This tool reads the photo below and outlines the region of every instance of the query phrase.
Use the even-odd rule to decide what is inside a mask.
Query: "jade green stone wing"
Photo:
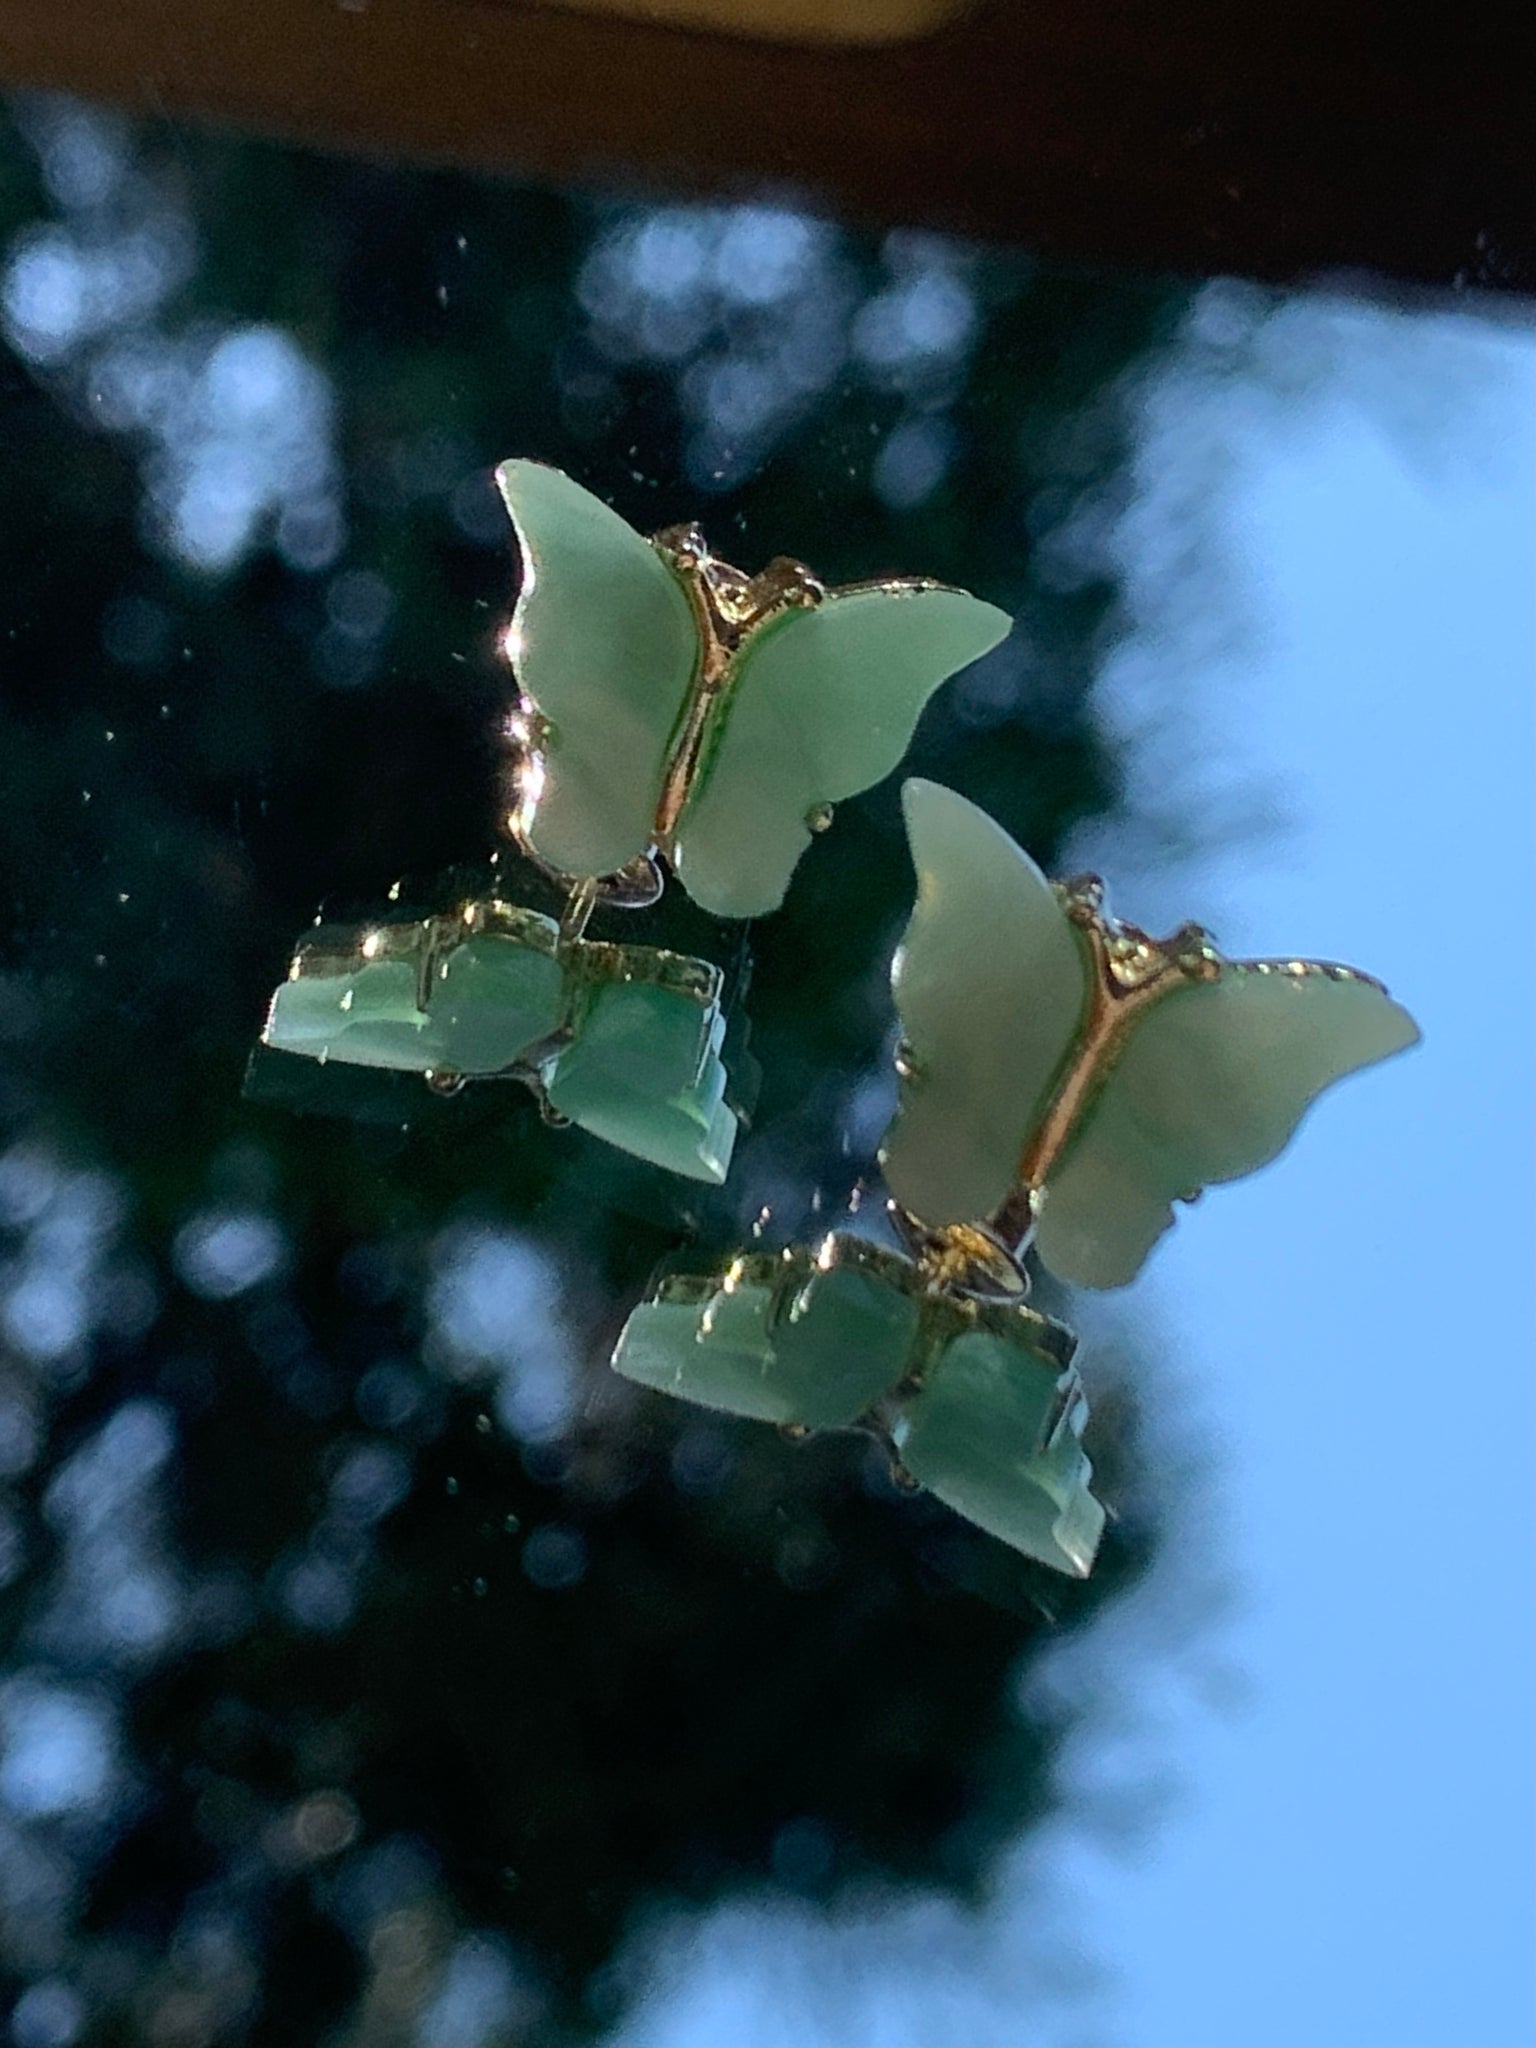
[[[522,585],[508,642],[521,691],[548,725],[540,749],[543,767],[522,784],[517,816],[520,833],[540,858],[565,874],[590,877],[616,871],[650,847],[672,737],[685,710],[700,652],[699,634],[683,587],[655,549],[602,501],[553,468],[525,459],[501,464],[496,479],[516,529],[522,557]]]
[[[812,1429],[852,1424],[895,1385],[907,1366],[919,1315],[914,1299],[885,1280],[841,1267],[822,1272],[801,1252],[767,1275],[768,1259],[741,1261],[718,1276],[672,1276],[629,1317],[612,1358],[615,1371],[643,1385],[739,1416]]]
[[[449,1069],[468,1074],[491,1074],[511,1066],[559,1023],[563,972],[553,953],[555,928],[551,920],[526,918],[541,947],[501,934],[481,934],[464,940],[434,966],[430,962],[427,924],[334,930],[299,948],[292,973],[272,997],[262,1037],[264,1045],[317,1060],[419,1073]]]
[[[1042,1262],[1063,1279],[1094,1287],[1117,1287],[1134,1278],[1159,1235],[1173,1222],[1173,1201],[1191,1200],[1208,1184],[1240,1178],[1268,1162],[1287,1144],[1312,1101],[1334,1082],[1416,1043],[1418,1027],[1378,984],[1348,970],[1297,962],[1225,963],[1217,980],[1179,988],[1147,1008],[1047,1181],[1034,1243]]]
[[[830,593],[814,606],[781,611],[750,635],[732,664],[692,788],[673,836],[672,866],[694,901],[718,916],[747,919],[777,909],[811,834],[812,815],[881,781],[899,765],[927,700],[942,682],[999,643],[1010,629],[1008,614],[966,593],[933,585],[895,583]]]
[[[445,1063],[441,1034],[418,1002],[418,973],[410,961],[388,960],[329,973],[300,972],[281,984],[272,996],[261,1042],[276,1050],[302,1055],[317,1060],[421,1073]]]
[[[578,1006],[572,1021],[574,1038],[545,1074],[545,1091],[551,1107],[591,1134],[670,1171],[719,1186],[726,1178],[737,1132],[737,1116],[726,1101],[727,1073],[721,1052],[727,1025],[716,1001],[704,1005],[683,992],[638,980],[618,980],[595,987]]]
[[[561,952],[553,920],[516,909],[507,929],[444,933],[443,921],[327,930],[300,948],[290,976],[271,998],[262,1045],[326,1065],[382,1068],[417,1074],[451,1071],[470,1079],[512,1075],[541,1085],[552,1108],[592,1134],[632,1154],[690,1178],[719,1185],[728,1171],[739,1120],[729,1089],[718,975],[706,964],[648,950],[577,943]]]
[[[611,1360],[614,1370],[637,1383],[718,1410],[761,1420],[783,1420],[789,1403],[786,1391],[776,1380],[773,1347],[766,1328],[773,1295],[767,1287],[742,1287],[727,1295],[709,1294],[704,1301],[666,1296],[637,1306],[625,1323]]]
[[[908,1398],[892,1437],[910,1475],[958,1514],[1022,1553],[1071,1576],[1089,1576],[1106,1517],[1089,1489],[1093,1472],[1080,1443],[1087,1410],[1075,1369],[1032,1347],[1025,1336],[979,1327],[952,1339],[930,1368],[919,1391]]]
[[[965,1518],[1031,1558],[1078,1577],[1089,1574],[1105,1517],[1089,1489],[1092,1473],[1079,1443],[1087,1410],[1071,1359],[1071,1334],[1030,1310],[976,1309],[922,1293],[892,1257],[863,1268],[799,1250],[777,1255],[743,1253],[719,1271],[666,1275],[627,1320],[612,1358],[614,1370],[640,1384],[733,1415],[812,1430],[891,1418],[891,1436],[910,1475]],[[920,1358],[922,1382],[913,1390],[908,1376]]]
[[[1086,952],[1040,870],[987,814],[948,788],[914,779],[904,786],[903,801],[917,885],[915,908],[892,965],[892,988],[909,1056],[897,1114],[881,1155],[887,1184],[902,1207],[932,1226],[982,1221],[1011,1191],[1026,1139],[1038,1120],[1083,1016],[1088,991]]]
[[[496,1075],[513,1066],[559,1026],[564,1002],[564,969],[554,953],[555,927],[547,920],[545,934],[550,950],[529,946],[503,933],[478,934],[455,947],[439,965],[428,999],[429,1014],[444,1042],[444,1058],[438,1063],[467,1075]]]

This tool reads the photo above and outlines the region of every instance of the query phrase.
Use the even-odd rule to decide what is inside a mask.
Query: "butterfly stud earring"
[[[1053,887],[992,818],[947,788],[914,780],[902,792],[918,893],[891,975],[904,1037],[897,1057],[900,1103],[881,1153],[898,1251],[845,1235],[776,1255],[737,1254],[711,1268],[665,1272],[622,1331],[612,1363],[630,1379],[720,1409],[801,1429],[858,1425],[886,1438],[905,1473],[967,1519],[1027,1555],[1077,1577],[1089,1573],[1104,1520],[1080,1441],[1087,1414],[1069,1330],[1029,1307],[1023,1257],[1031,1238],[1041,1262],[1066,1280],[1103,1288],[1130,1281],[1173,1216],[1172,1203],[1261,1167],[1286,1144],[1312,1100],[1335,1080],[1413,1044],[1418,1029],[1375,981],[1348,968],[1300,960],[1228,962],[1198,926],[1161,941],[1110,917],[1097,880]]]
[[[1226,960],[1203,929],[1189,924],[1161,942],[1110,915],[1097,877],[1054,886],[988,814],[939,784],[909,780],[902,794],[918,893],[892,968],[892,991],[902,1028],[900,1106],[880,1155],[887,1185],[908,1230],[931,1236],[983,1227],[989,1239],[1016,1254],[1031,1240],[1041,1263],[1062,1280],[1094,1288],[1120,1287],[1134,1278],[1180,1203],[1262,1167],[1288,1143],[1313,1100],[1336,1081],[1416,1043],[1417,1025],[1376,980],[1352,968],[1302,959]]]
[[[816,1246],[734,1255],[702,1266],[676,1265],[663,1272],[623,1327],[611,1361],[616,1372],[641,1384],[734,1415],[777,1423],[794,1435],[830,1428],[859,1428],[886,1443],[898,1479],[922,1487],[1010,1546],[1073,1577],[1088,1576],[1105,1520],[1080,1442],[1087,1414],[1071,1330],[1026,1303],[1022,1273],[981,1245],[895,1249],[850,1234],[830,1233]]]
[[[898,767],[926,702],[947,678],[988,651],[1009,632],[1009,615],[968,593],[925,579],[891,578],[829,589],[803,565],[780,557],[754,578],[713,556],[697,526],[670,528],[648,540],[565,474],[533,461],[514,460],[496,472],[523,554],[522,588],[506,642],[521,694],[506,730],[513,752],[507,827],[516,843],[559,878],[619,875],[632,890],[658,889],[661,859],[696,903],[719,918],[755,918],[777,910],[811,834],[827,827],[833,806],[881,781]]]
[[[719,966],[666,950],[598,942],[582,936],[591,899],[578,894],[561,920],[492,897],[473,899],[428,918],[361,926],[317,926],[300,945],[269,1006],[261,1042],[268,1055],[420,1075],[437,1094],[454,1094],[473,1080],[515,1080],[532,1090],[549,1122],[575,1124],[640,1158],[689,1178],[719,1184],[725,1178],[737,1130],[739,1060],[733,1058]]]
[[[776,909],[811,834],[829,823],[833,805],[892,772],[932,691],[1006,634],[1008,616],[966,593],[920,579],[893,579],[828,591],[804,566],[781,558],[753,578],[714,557],[696,526],[673,528],[648,541],[570,477],[534,461],[510,460],[496,474],[521,549],[521,590],[505,642],[520,694],[504,725],[512,756],[503,831],[564,900],[557,918],[493,897],[474,898],[427,917],[317,926],[299,946],[269,1006],[251,1092],[275,1093],[272,1060],[414,1072],[440,1093],[491,1078],[523,1082],[551,1120],[570,1122],[637,1156],[697,1181],[724,1181],[743,1111],[740,1003],[728,1016],[722,971],[709,961],[650,947],[593,941],[585,933],[598,908],[641,911],[657,902],[669,867],[695,902],[718,917],[747,919]]]

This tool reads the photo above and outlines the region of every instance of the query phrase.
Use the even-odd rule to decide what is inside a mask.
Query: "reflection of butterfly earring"
[[[581,936],[582,898],[563,922],[493,898],[480,898],[425,919],[368,926],[318,926],[301,943],[269,1007],[262,1045],[274,1056],[418,1074],[438,1093],[455,1093],[472,1079],[517,1079],[530,1088],[551,1122],[570,1122],[656,1164],[694,1179],[723,1182],[737,1129],[739,1060],[733,1058],[718,966],[669,951],[594,942]]]
[[[903,1032],[900,1105],[882,1151],[892,1220],[909,1256],[847,1238],[829,1237],[817,1251],[733,1258],[709,1273],[665,1276],[623,1330],[613,1364],[633,1379],[732,1412],[809,1428],[861,1422],[889,1438],[908,1474],[966,1517],[1028,1555],[1080,1576],[1090,1568],[1102,1521],[1078,1441],[1086,1414],[1065,1330],[1023,1306],[1022,1252],[1032,1237],[1040,1261],[1063,1279],[1105,1288],[1132,1280],[1180,1201],[1261,1167],[1287,1143],[1313,1099],[1331,1083],[1414,1043],[1417,1027],[1377,983],[1350,969],[1297,960],[1228,962],[1194,925],[1161,942],[1106,915],[1101,886],[1091,879],[1055,889],[986,813],[934,783],[908,782],[903,796],[919,891],[891,976]]]
[[[522,585],[507,644],[521,692],[506,732],[515,749],[509,835],[566,896],[559,920],[490,897],[424,919],[316,929],[301,945],[270,1006],[262,1043],[272,1055],[422,1074],[441,1091],[483,1078],[516,1078],[533,1088],[547,1111],[667,1169],[716,1184],[725,1178],[741,1113],[719,969],[709,962],[651,948],[598,943],[584,936],[594,908],[645,909],[661,895],[663,857],[697,904],[721,918],[751,918],[776,909],[812,832],[829,823],[832,807],[895,769],[926,701],[945,678],[995,645],[1009,629],[1007,615],[965,593],[929,582],[895,580],[828,591],[801,565],[780,558],[754,579],[711,556],[697,528],[673,529],[649,541],[564,474],[534,462],[508,461],[497,474],[522,550]]]

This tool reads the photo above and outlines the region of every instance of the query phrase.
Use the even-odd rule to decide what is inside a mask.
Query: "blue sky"
[[[1291,1153],[1251,1185],[1205,1201],[1162,1252],[1150,1288],[1220,1462],[1218,1509],[1241,1605],[1224,1635],[1250,1704],[1230,1725],[1191,1715],[1190,1807],[1113,1893],[1119,2039],[1132,2044],[1323,2048],[1510,2048],[1531,2038],[1532,1416],[1531,1344],[1532,744],[1530,339],[1457,320],[1317,309],[1336,351],[1327,376],[1254,435],[1222,506],[1228,549],[1266,618],[1269,647],[1230,676],[1223,710],[1238,752],[1277,792],[1280,831],[1202,861],[1222,900],[1222,939],[1236,950],[1306,950],[1368,965],[1417,1013],[1425,1045],[1330,1098]]]
[[[1154,926],[1197,915],[1232,952],[1304,952],[1367,966],[1420,1017],[1424,1047],[1337,1092],[1272,1170],[1190,1212],[1140,1285],[1089,1318],[1106,1352],[1125,1318],[1148,1319],[1165,1363],[1149,1391],[1169,1489],[1184,1502],[1163,1572],[1046,1680],[1114,1700],[1064,1758],[1068,1815],[1027,1847],[992,1918],[974,1929],[938,1905],[828,1924],[736,1906],[659,1940],[657,1992],[626,2033],[645,2048],[1011,2047],[1081,2041],[1135,2048],[1517,2048],[1532,2038],[1532,899],[1532,337],[1475,315],[1403,313],[1298,297],[1260,321],[1257,340],[1216,376],[1199,346],[1145,394],[1139,502],[1118,533],[1141,625],[1104,677],[1103,715],[1139,749],[1138,789],[1151,812],[1241,821],[1195,852],[1159,856],[1155,832],[1078,848],[1119,880],[1118,907]],[[1232,313],[1232,288],[1216,287],[1197,322],[1219,331]]]

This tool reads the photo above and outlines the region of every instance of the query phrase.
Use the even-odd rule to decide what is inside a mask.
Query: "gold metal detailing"
[[[825,596],[825,586],[801,562],[778,556],[754,578],[712,554],[699,526],[691,524],[661,530],[651,542],[676,575],[690,603],[700,641],[701,654],[690,697],[669,756],[654,825],[655,843],[662,852],[670,854],[672,839],[706,752],[714,713],[728,695],[731,665],[750,634],[784,610],[814,606]]]
[[[1375,978],[1342,964],[1298,959],[1226,960],[1203,927],[1187,922],[1163,940],[1108,914],[1103,880],[1091,873],[1052,886],[1064,912],[1079,935],[1087,955],[1087,997],[1070,1056],[1054,1082],[1043,1113],[1030,1132],[1009,1195],[984,1221],[933,1228],[892,1200],[886,1205],[895,1229],[937,1286],[967,1294],[998,1296],[1028,1291],[1023,1259],[1048,1192],[1048,1179],[1120,1057],[1134,1024],[1147,1008],[1182,988],[1250,974],[1291,978],[1317,977],[1384,988]],[[894,1066],[904,1084],[917,1078],[920,1064],[904,1038],[896,1047]]]
[[[661,949],[627,947],[586,941],[576,966],[581,978],[594,983],[639,983],[688,997],[704,1010],[718,1002],[723,984],[723,972],[713,963]]]
[[[1071,1330],[1016,1297],[988,1297],[940,1287],[905,1254],[858,1237],[830,1232],[815,1247],[735,1254],[723,1271],[683,1269],[664,1273],[650,1298],[663,1303],[705,1307],[718,1293],[732,1294],[742,1286],[769,1291],[768,1333],[804,1312],[806,1291],[822,1275],[836,1269],[852,1269],[894,1288],[917,1302],[921,1319],[913,1363],[902,1383],[907,1390],[921,1384],[927,1366],[955,1337],[974,1330],[1017,1338],[1023,1332],[1030,1347],[1063,1373],[1071,1366],[1078,1341]]]
[[[786,556],[775,557],[754,577],[713,554],[698,523],[687,523],[658,531],[651,543],[685,583],[697,588],[702,609],[701,630],[706,648],[716,647],[727,660],[751,631],[784,608],[813,605],[826,594],[826,586],[801,562]]]
[[[1166,939],[1154,939],[1137,926],[1108,916],[1101,878],[1089,874],[1057,886],[1058,900],[1086,946],[1089,958],[1087,1007],[1075,1040],[1072,1058],[1057,1081],[1045,1112],[1032,1132],[1018,1165],[1016,1189],[989,1222],[1001,1237],[1032,1224],[1035,1200],[1083,1115],[1119,1057],[1133,1022],[1150,1006],[1182,986],[1219,979],[1224,965],[1207,932],[1188,922]]]
[[[1040,1189],[1021,1182],[1015,1185],[1003,1202],[988,1220],[987,1230],[1001,1242],[1011,1247],[1015,1261],[1021,1261],[1032,1240],[1043,1194]]]
[[[585,878],[577,883],[568,898],[559,921],[559,945],[562,950],[568,949],[581,941],[598,900],[598,881],[594,878]]]
[[[1320,978],[1343,983],[1361,983],[1378,990],[1385,995],[1389,993],[1384,983],[1364,971],[1338,963],[1297,959],[1254,959],[1227,963],[1228,971],[1241,975],[1253,974],[1293,979]]]
[[[1029,1292],[1029,1280],[1015,1247],[987,1224],[952,1224],[938,1228],[929,1226],[892,1199],[887,1202],[887,1216],[924,1280],[935,1289],[987,1299],[1023,1300]]]
[[[552,879],[565,886],[594,882],[599,900],[616,908],[645,908],[659,899],[664,883],[655,855],[671,851],[673,835],[708,749],[715,713],[728,696],[731,665],[750,634],[785,610],[813,606],[825,596],[825,586],[804,565],[785,557],[776,558],[754,577],[711,554],[700,528],[693,524],[664,529],[651,542],[677,578],[690,604],[699,638],[700,655],[690,693],[668,753],[653,829],[654,845],[612,876],[576,878],[553,868],[536,853],[530,835],[544,785],[550,724],[524,694],[502,728],[514,749],[510,803],[504,827],[521,852]],[[515,665],[522,647],[515,626],[504,639],[505,650]],[[831,821],[831,806],[821,806],[811,828],[822,831]]]
[[[1053,886],[1064,913],[1078,932],[1088,957],[1087,1000],[1071,1051],[1018,1162],[1015,1184],[999,1207],[985,1220],[934,1228],[890,1201],[888,1208],[894,1227],[938,1286],[988,1298],[1023,1295],[1029,1283],[1022,1261],[1034,1231],[1047,1179],[1122,1051],[1132,1025],[1148,1007],[1181,987],[1215,980],[1233,967],[1222,959],[1204,928],[1189,922],[1161,941],[1107,913],[1104,882],[1092,874]],[[894,1065],[902,1082],[912,1082],[919,1072],[912,1046],[904,1040],[897,1045]],[[1314,971],[1308,963],[1245,963],[1259,971]],[[1315,969],[1349,975],[1351,970]]]
[[[560,1131],[571,1127],[571,1118],[555,1108],[547,1092],[542,1076],[536,1070],[525,1077],[526,1084],[534,1094],[541,1121],[549,1128]]]

